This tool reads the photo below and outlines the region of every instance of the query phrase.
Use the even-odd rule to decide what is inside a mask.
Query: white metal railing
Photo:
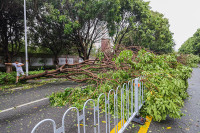
[[[106,123],[105,132],[107,133],[111,131],[111,124],[110,99],[111,93],[114,93],[114,125],[117,125],[119,121],[117,119],[121,119],[121,129],[118,129],[118,126],[115,126],[115,133],[120,133],[124,132],[126,128],[135,116],[139,114],[139,111],[144,103],[144,91],[145,87],[141,78],[137,78],[130,81],[128,83],[124,83],[122,88],[119,87],[115,90],[111,89],[108,94],[108,98],[105,94],[100,94],[98,98],[97,105],[96,107],[95,103],[96,102],[92,99],[87,100],[84,105],[83,110],[81,116],[79,112],[79,111],[76,107],[72,107],[67,110],[64,114],[62,118],[62,125],[60,128],[56,128],[56,124],[54,120],[50,119],[45,119],[41,121],[32,129],[31,133],[35,133],[36,130],[42,123],[47,122],[51,122],[53,126],[53,129],[54,133],[65,133],[65,118],[68,113],[72,110],[76,110],[77,114],[77,129],[78,133],[80,133],[80,122],[83,122],[83,132],[86,133],[86,106],[88,102],[92,102],[93,106],[94,114],[93,112],[94,118],[94,133],[98,132],[99,133],[100,133],[101,129],[100,124],[100,101],[101,97],[105,97],[105,119]],[[121,110],[118,110],[118,92],[121,91]],[[121,117],[119,118],[118,114],[119,112],[121,113]],[[97,124],[96,121],[96,112],[97,114]],[[125,120],[127,121],[125,123],[124,119]]]

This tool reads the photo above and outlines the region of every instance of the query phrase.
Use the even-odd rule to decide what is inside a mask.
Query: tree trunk
[[[7,65],[6,68],[6,73],[8,73],[12,72],[12,66]]]
[[[54,64],[56,67],[57,70],[59,67],[59,60],[56,54],[54,57]]]
[[[12,61],[8,48],[8,40],[6,38],[6,42],[4,43],[7,43],[7,45],[3,45],[5,46],[4,49],[4,58],[6,62],[7,63],[11,63]],[[12,66],[8,65],[6,65],[6,73],[8,73],[12,72]]]
[[[6,58],[6,63],[11,63],[12,62],[12,58],[11,60],[10,56],[8,51],[5,58]],[[12,65],[6,65],[6,73],[8,73],[12,72]]]
[[[85,48],[83,52],[85,53],[83,53],[84,57],[84,60],[88,60],[89,59],[89,55],[87,51],[87,48]]]
[[[8,35],[7,31],[8,33],[7,21],[4,21],[3,24],[4,24],[2,30],[1,35],[3,47],[4,59],[6,63],[11,63],[12,59],[11,61],[11,58],[8,47],[9,43],[8,45]],[[10,66],[6,65],[6,72],[8,73],[12,72],[12,66]]]

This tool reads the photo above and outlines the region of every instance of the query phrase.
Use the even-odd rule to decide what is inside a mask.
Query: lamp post
[[[24,0],[24,20],[25,34],[25,53],[26,67],[26,76],[28,76],[28,57],[27,44],[27,31],[26,18],[26,0]]]

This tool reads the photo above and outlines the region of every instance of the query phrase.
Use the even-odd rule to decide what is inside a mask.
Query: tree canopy
[[[148,48],[153,51],[160,53],[169,53],[173,51],[174,43],[173,38],[173,34],[169,29],[170,26],[167,18],[164,18],[164,15],[160,13],[148,10],[145,14],[149,17],[144,18],[141,23],[132,25],[131,29],[127,35],[125,37],[121,43],[127,46],[133,45],[137,45],[142,46]]]
[[[17,55],[20,51],[24,44],[23,40],[24,32],[23,9],[23,1],[21,0],[1,0],[0,3],[0,45],[2,52],[3,53],[5,62],[11,62],[13,57]],[[8,66],[7,69],[8,72],[11,71],[11,67]]]
[[[193,36],[189,38],[189,39],[185,41],[179,49],[179,52],[185,54],[191,54],[200,55],[200,27],[193,35]]]
[[[173,51],[174,42],[172,38],[172,34],[169,29],[169,23],[167,18],[164,18],[163,14],[157,12],[153,12],[150,8],[149,3],[142,0],[68,0],[32,0],[27,0],[28,39],[29,47],[33,48],[34,47],[50,51],[54,56],[56,61],[58,56],[64,52],[70,54],[71,48],[75,49],[79,57],[85,60],[89,59],[92,50],[95,43],[106,37],[112,38],[114,45],[127,45],[125,46],[137,45],[145,47],[156,52],[164,53],[168,53]],[[11,62],[13,56],[17,54],[17,51],[24,49],[24,43],[23,39],[24,34],[23,7],[23,1],[9,0],[4,0],[0,2],[1,7],[0,12],[1,17],[0,32],[0,49],[3,50],[5,62]]]
[[[63,21],[59,18],[63,13],[61,5],[56,7],[57,6],[49,3],[44,3],[41,7],[41,8],[36,15],[34,12],[32,17],[33,21],[31,22],[30,23],[30,37],[33,45],[34,44],[36,46],[45,48],[49,49],[54,56],[54,64],[57,65],[58,65],[58,55],[62,53],[64,51],[69,51],[70,43],[70,42],[67,35],[64,33],[65,23],[64,21]]]

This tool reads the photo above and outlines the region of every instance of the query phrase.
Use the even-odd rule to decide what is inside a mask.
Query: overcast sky
[[[170,30],[174,33],[174,39],[176,44],[175,49],[178,50],[178,49],[189,37],[193,36],[193,35],[200,26],[200,0],[144,0],[146,1],[150,1],[150,6],[151,6],[153,11],[157,11],[163,14],[164,14],[165,17],[169,19],[170,26]]]

